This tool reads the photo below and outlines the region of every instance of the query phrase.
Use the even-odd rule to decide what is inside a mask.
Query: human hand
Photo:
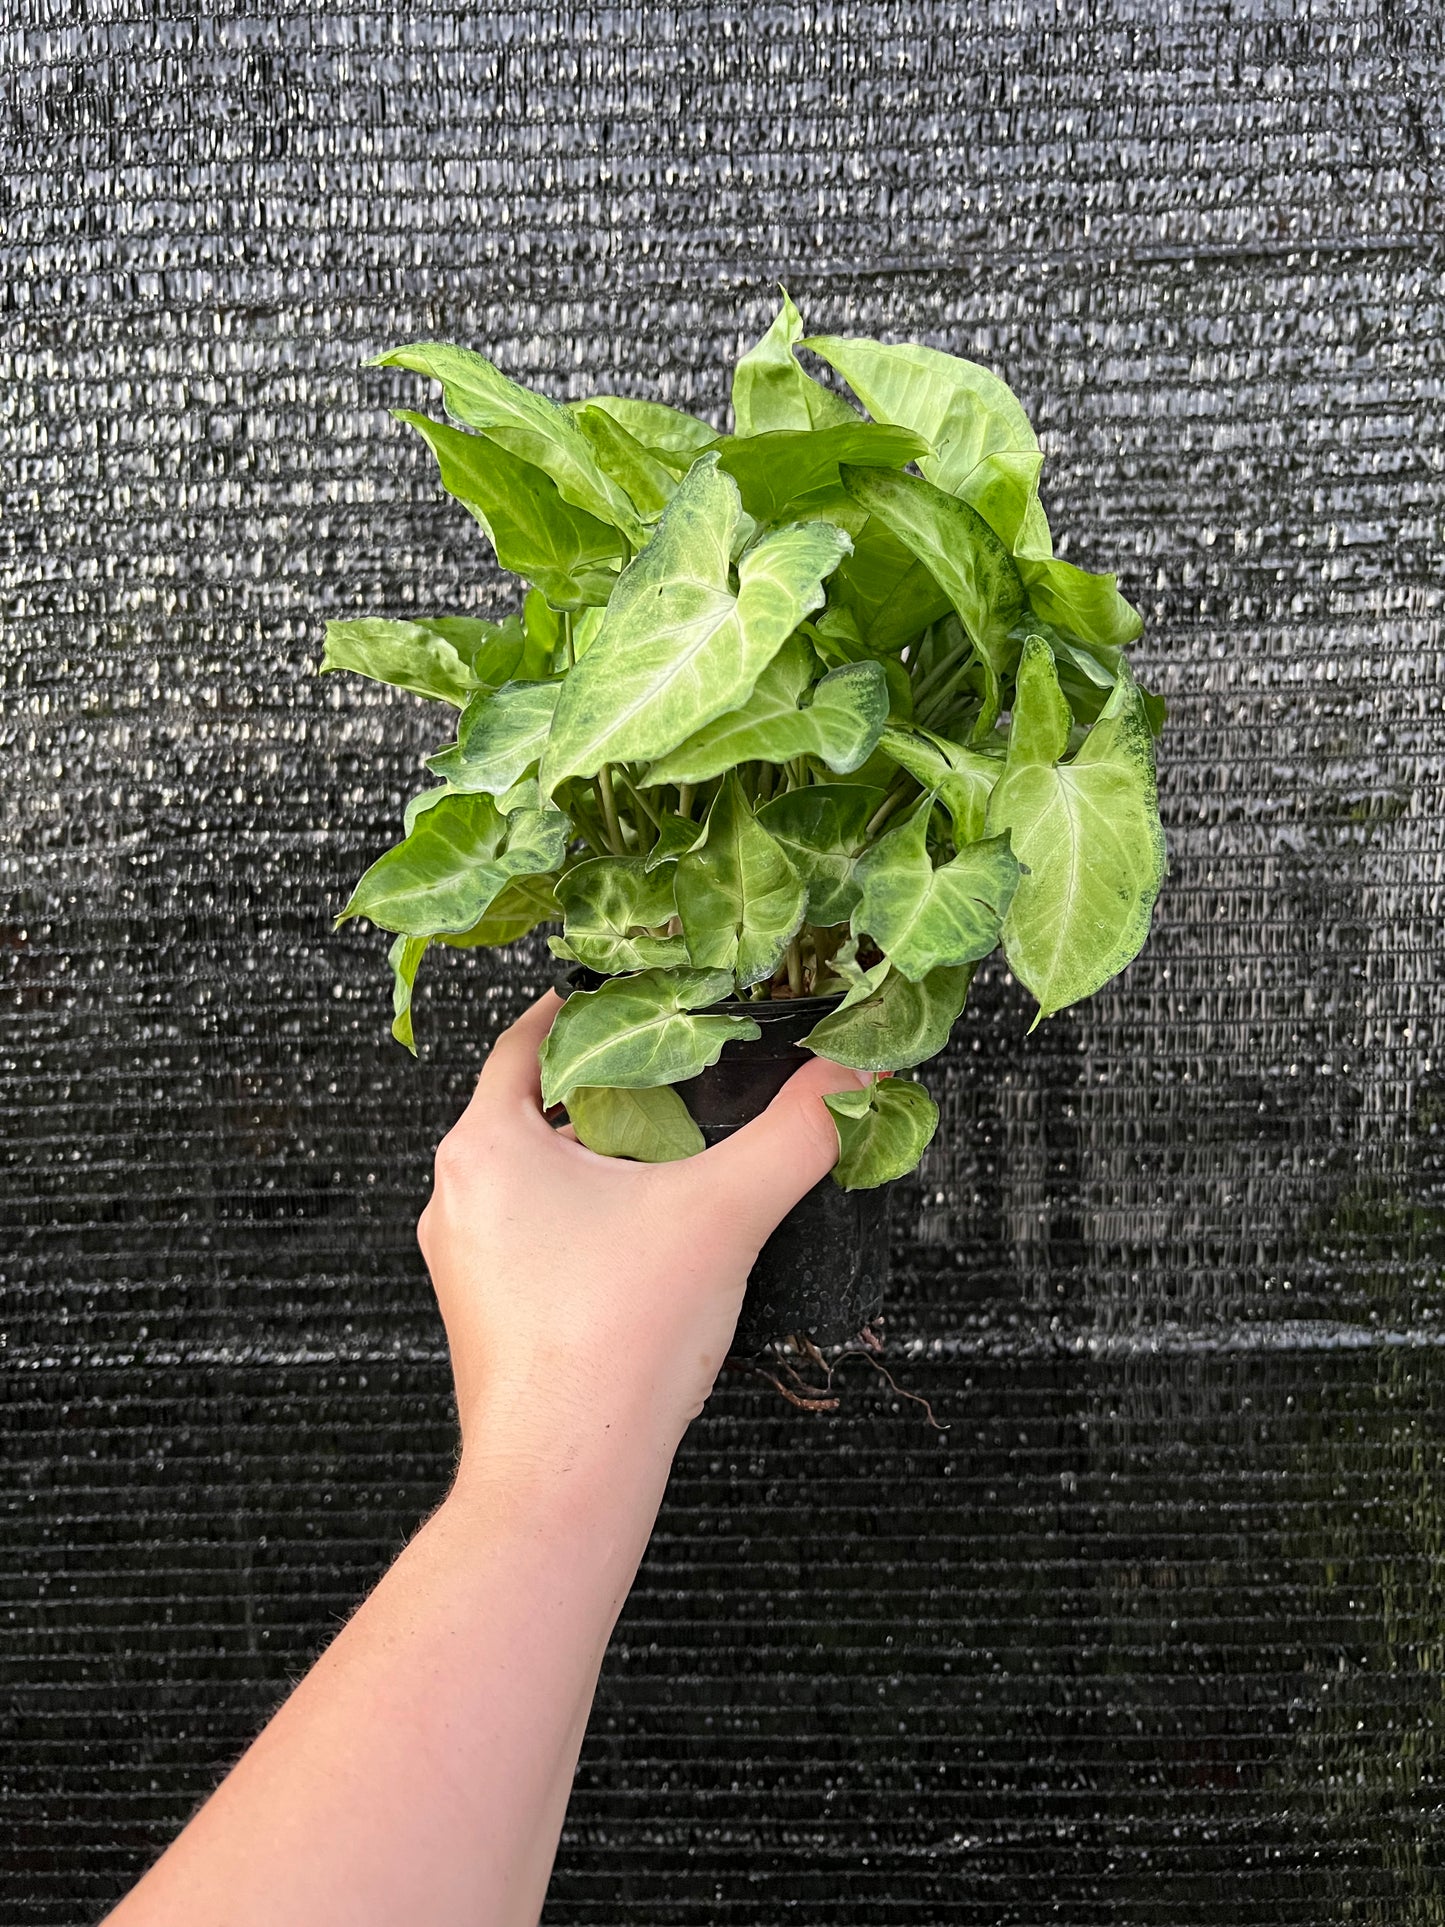
[[[836,1162],[839,1138],[821,1095],[867,1082],[859,1073],[818,1058],[795,1074],[762,1116],[690,1160],[653,1165],[596,1155],[543,1117],[537,1052],[562,1002],[549,992],[496,1040],[469,1105],[437,1151],[435,1187],[417,1229],[448,1334],[462,1428],[464,1468],[472,1441],[485,1434],[488,1455],[531,1465],[567,1463],[611,1434],[639,1437],[669,1458],[711,1389],[731,1342],[749,1271],[765,1239],[787,1212]]]

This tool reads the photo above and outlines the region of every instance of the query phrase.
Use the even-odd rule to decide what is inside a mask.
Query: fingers
[[[564,1001],[551,989],[525,1010],[518,1019],[499,1035],[488,1056],[469,1108],[480,1103],[505,1102],[521,1103],[541,1112],[541,1076],[537,1053]]]
[[[758,1226],[760,1243],[812,1186],[829,1173],[839,1154],[837,1128],[822,1100],[823,1093],[867,1086],[870,1076],[819,1057],[795,1073],[766,1109],[756,1118],[707,1151],[675,1169],[689,1172],[715,1192],[726,1192],[730,1206],[745,1214]]]

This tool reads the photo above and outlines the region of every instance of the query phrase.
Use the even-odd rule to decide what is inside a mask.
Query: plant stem
[[[638,785],[629,778],[624,778],[632,800],[650,821],[655,828],[661,830],[661,818],[649,802]]]
[[[678,799],[678,815],[690,820],[694,795],[694,784],[683,784],[679,786]]]
[[[955,692],[958,684],[972,664],[973,656],[969,655],[955,662],[952,673],[944,678],[928,699],[926,709],[920,719],[926,724],[943,710]],[[915,715],[918,715],[918,699],[915,695]]]
[[[956,656],[946,656],[921,676],[913,691],[913,701],[916,709],[919,703],[962,662],[966,663],[970,658],[972,650],[967,650]]]
[[[599,771],[597,778],[597,788],[608,839],[614,854],[625,855],[626,847],[617,810],[612,781],[610,766],[604,762]]]
[[[777,769],[771,764],[764,764],[761,769],[757,789],[757,802],[762,805],[771,799]]]
[[[894,812],[900,807],[907,797],[907,786],[897,788],[888,795],[869,821],[865,830],[865,839],[871,840]]]
[[[580,794],[575,794],[570,807],[570,813],[583,831],[594,855],[610,854],[603,827],[589,804],[584,804]]]
[[[562,614],[562,628],[566,665],[569,670],[575,666],[576,656],[573,628],[573,614],[565,610]]]
[[[786,964],[790,994],[795,998],[803,994],[803,974],[800,938],[795,935],[789,943],[786,953]]]

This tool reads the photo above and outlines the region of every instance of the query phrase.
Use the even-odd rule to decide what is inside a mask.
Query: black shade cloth
[[[412,1235],[431,1156],[495,1032],[545,981],[542,950],[427,959],[417,1066],[390,1040],[384,938],[329,923],[357,872],[388,842],[444,724],[415,701],[312,671],[328,613],[492,610],[498,589],[481,541],[387,410],[420,390],[363,358],[416,335],[462,339],[556,394],[654,393],[723,421],[727,364],[771,319],[781,277],[816,328],[920,339],[988,360],[1017,387],[1045,438],[1045,499],[1071,559],[1119,570],[1150,623],[1138,667],[1171,703],[1161,782],[1173,863],[1151,946],[1113,990],[1028,1037],[1029,1000],[991,967],[945,1057],[926,1072],[945,1122],[920,1176],[896,1189],[890,1351],[952,1427],[939,1437],[858,1365],[840,1416],[805,1418],[749,1383],[728,1382],[692,1434],[606,1668],[547,1909],[551,1924],[1042,1923],[1441,1923],[1445,1489],[1441,1468],[1442,1036],[1442,11],[1433,4],[908,4],[209,9],[15,0],[3,24],[3,836],[3,1717],[0,1918],[19,1924],[93,1919],[174,1830],[445,1487],[453,1447],[441,1337]]]

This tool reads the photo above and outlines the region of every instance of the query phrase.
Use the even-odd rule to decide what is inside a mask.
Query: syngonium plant
[[[582,1142],[603,1153],[663,1161],[702,1149],[702,1136],[674,1087],[759,1030],[748,1003],[813,994],[839,999],[805,1036],[805,1046],[862,1072],[908,1072],[943,1049],[978,964],[999,945],[1045,1017],[1093,993],[1132,959],[1144,940],[1165,864],[1152,756],[1164,709],[1134,682],[1124,654],[1143,626],[1114,579],[1056,558],[1038,490],[1042,456],[1024,409],[987,369],[927,347],[804,334],[787,296],[776,322],[734,370],[732,435],[665,404],[604,394],[560,405],[514,383],[478,353],[420,342],[378,358],[440,382],[448,423],[399,410],[433,450],[444,487],[467,508],[526,593],[505,619],[345,620],[328,625],[323,669],[349,669],[459,710],[456,738],[427,760],[436,782],[407,806],[403,839],[368,868],[343,911],[393,933],[395,1036],[412,1049],[412,986],[427,946],[505,945],[550,924],[552,952],[591,973],[560,1010],[542,1053],[544,1102],[565,1107]],[[895,1076],[828,1100],[840,1133],[839,1183],[870,1187],[913,1169],[937,1126],[937,1110],[919,1083]],[[800,345],[834,370],[872,419],[803,369]]]

